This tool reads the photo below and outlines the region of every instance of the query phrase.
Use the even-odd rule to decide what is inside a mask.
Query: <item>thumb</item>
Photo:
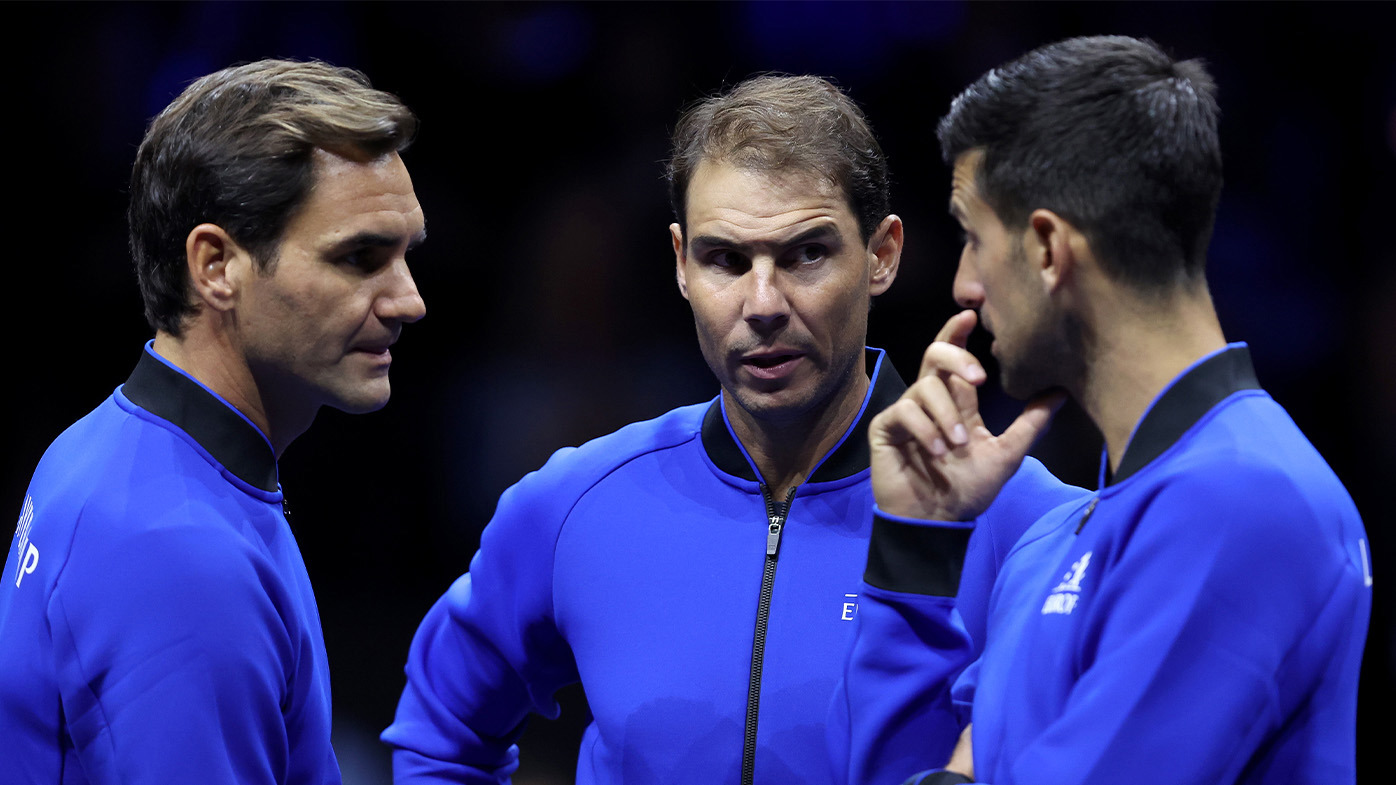
[[[1054,416],[1066,400],[1066,394],[1060,390],[1053,390],[1038,395],[1028,403],[1024,410],[998,438],[999,442],[1006,450],[1021,459],[1046,430]]]

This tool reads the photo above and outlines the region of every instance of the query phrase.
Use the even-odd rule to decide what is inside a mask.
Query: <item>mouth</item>
[[[804,353],[780,350],[745,356],[741,360],[742,366],[751,374],[759,379],[770,380],[780,379],[794,372],[804,357]]]
[[[361,354],[378,361],[385,362],[391,362],[390,342],[356,346],[351,349],[351,354]]]
[[[797,355],[792,353],[790,354],[766,355],[754,357],[746,358],[742,361],[760,368],[771,368],[794,359]]]

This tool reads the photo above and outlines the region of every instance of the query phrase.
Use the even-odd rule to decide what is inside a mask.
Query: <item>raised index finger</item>
[[[935,341],[948,343],[961,348],[966,348],[968,338],[977,324],[977,312],[968,309],[960,312],[951,317],[936,335]]]
[[[965,349],[947,342],[936,341],[925,349],[917,379],[933,375],[946,380],[952,376],[960,378],[976,386],[982,383],[987,378],[986,374],[977,358]]]

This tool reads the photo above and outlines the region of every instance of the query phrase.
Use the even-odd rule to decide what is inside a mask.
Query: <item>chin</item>
[[[385,407],[389,401],[385,399],[366,403],[357,403],[353,405],[348,405],[335,407],[348,414],[365,414],[378,411]]]
[[[1006,394],[1015,399],[1026,401],[1049,390],[1063,388],[1062,371],[1072,365],[1074,359],[1063,355],[1050,344],[1045,344],[1036,348],[1029,361],[1021,362],[1000,361],[1000,385]]]
[[[798,419],[812,408],[811,396],[805,391],[786,388],[770,392],[759,391],[748,388],[743,388],[736,391],[732,396],[740,407],[751,416],[758,419],[773,422],[789,421]]]
[[[1020,401],[1028,401],[1039,393],[1050,388],[1046,385],[1021,384],[1004,375],[1001,379],[1001,387],[1007,396]]]
[[[331,407],[349,414],[363,414],[377,411],[385,407],[389,401],[390,391],[385,383],[381,389],[365,390],[356,391],[352,394],[335,396],[329,404]]]
[[[1032,394],[1031,385],[1025,384],[1025,380],[1019,370],[1008,365],[1000,359],[999,366],[999,384],[1004,393],[1015,399],[1024,400],[1030,398]]]

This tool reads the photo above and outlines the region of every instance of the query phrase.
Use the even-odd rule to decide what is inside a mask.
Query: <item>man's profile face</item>
[[[424,217],[403,162],[396,153],[365,162],[318,150],[314,152],[315,181],[305,201],[286,227],[272,272],[252,274],[240,293],[236,311],[242,350],[270,408],[329,405],[353,414],[384,407],[389,397],[390,345],[396,341],[403,323],[419,320],[426,311],[404,256],[425,237]]]
[[[705,159],[695,170],[687,190],[687,238],[675,223],[672,227],[680,289],[692,306],[701,350],[729,399],[754,417],[779,421],[794,419],[834,402],[838,394],[847,394],[861,369],[870,297],[886,289],[892,279],[872,281],[872,259],[842,189],[807,171],[755,171]]]
[[[976,179],[983,154],[977,149],[961,154],[954,165],[950,211],[964,231],[964,242],[952,291],[958,304],[978,311],[980,324],[995,337],[990,350],[999,363],[1001,385],[1012,397],[1025,399],[1048,388],[1063,385],[1062,371],[1077,364],[1075,359],[1062,356],[1072,348],[1063,333],[1064,326],[1027,259],[1022,236],[1006,228],[990,205],[981,198]]]

